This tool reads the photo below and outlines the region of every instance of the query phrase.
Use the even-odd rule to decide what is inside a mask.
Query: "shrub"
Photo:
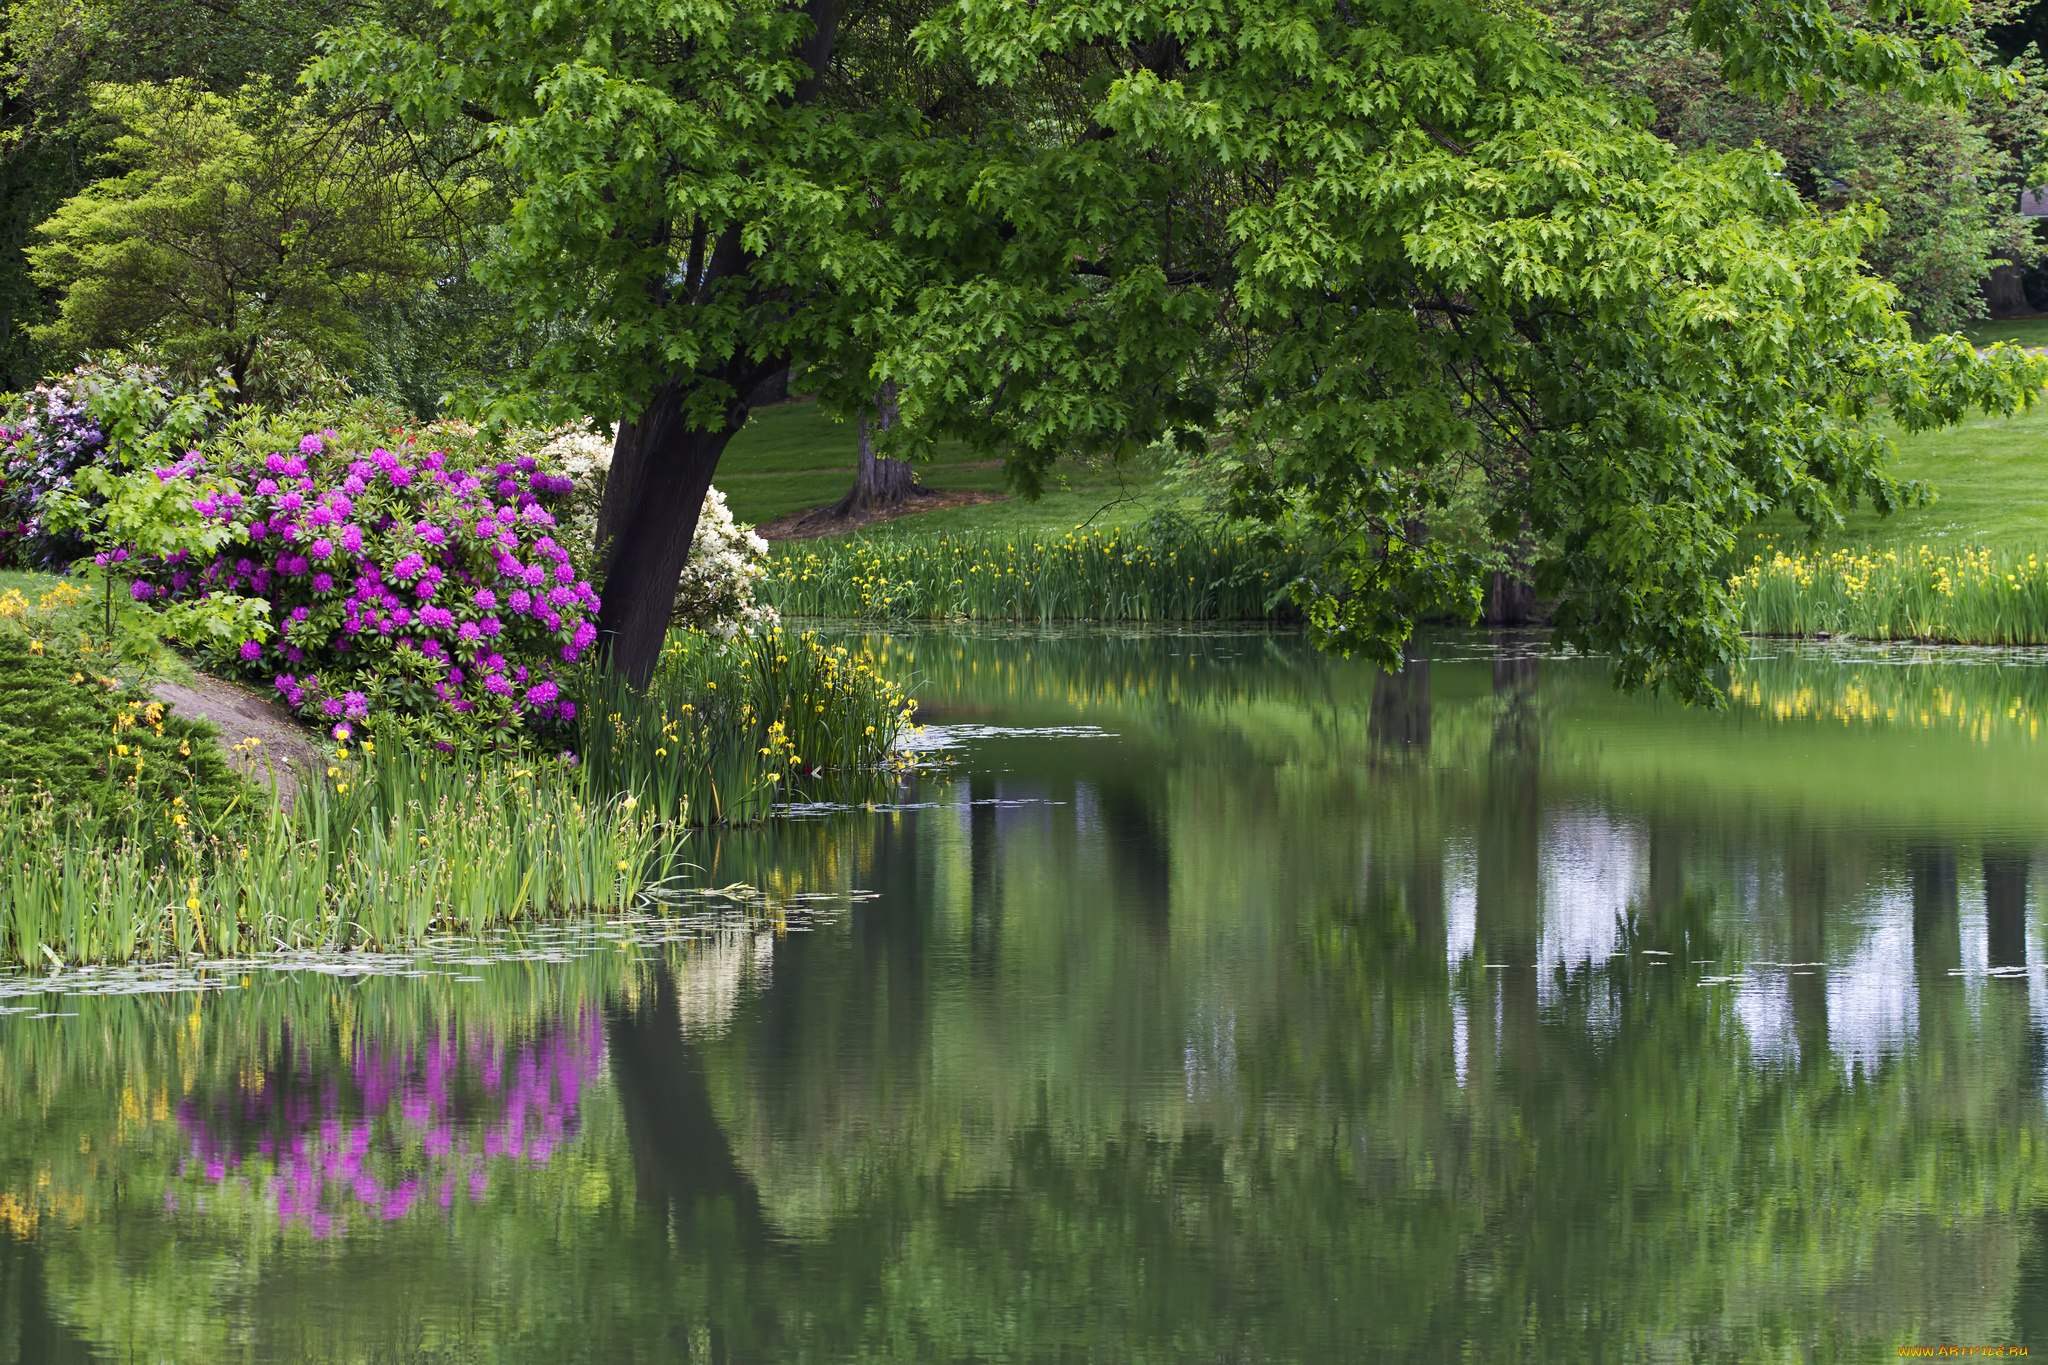
[[[571,492],[567,478],[542,472],[534,456],[493,460],[477,451],[426,451],[394,437],[395,447],[354,448],[331,430],[302,437],[296,450],[234,460],[217,470],[197,454],[157,477],[190,481],[196,513],[233,530],[233,538],[208,558],[178,554],[135,566],[134,597],[154,603],[230,593],[267,599],[273,633],[239,642],[229,662],[249,676],[269,679],[295,711],[325,723],[364,721],[374,714],[405,719],[443,747],[502,740],[518,727],[564,723],[575,714],[557,679],[560,666],[578,660],[595,641],[598,597],[556,536],[555,505]]]
[[[207,382],[175,383],[150,356],[95,357],[71,372],[17,397],[0,429],[0,565],[61,569],[87,553],[88,542],[80,527],[52,516],[87,471],[170,446],[180,453],[225,419],[216,388]]]
[[[104,435],[77,386],[59,381],[22,395],[6,427],[0,429],[0,439],[6,442],[5,464],[0,466],[0,563],[36,567],[67,564],[85,552],[82,540],[73,533],[55,532],[44,524],[42,503],[51,492],[68,488],[77,470],[92,462],[105,446]]]
[[[729,640],[741,633],[774,626],[780,620],[774,609],[755,601],[756,584],[767,574],[768,542],[732,517],[722,492],[710,487],[696,525],[691,550],[677,589],[672,614],[673,624]]]

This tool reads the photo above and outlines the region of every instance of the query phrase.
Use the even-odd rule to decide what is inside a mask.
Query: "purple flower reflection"
[[[485,1031],[458,1042],[454,1028],[399,1044],[388,1039],[358,1043],[346,1061],[346,1085],[329,1073],[316,1084],[312,1061],[302,1050],[279,1060],[256,1089],[241,1088],[210,1103],[191,1098],[179,1107],[179,1123],[191,1147],[181,1163],[180,1178],[219,1186],[235,1178],[274,1208],[280,1227],[304,1226],[315,1239],[344,1234],[350,1204],[382,1222],[403,1219],[430,1202],[450,1212],[462,1184],[472,1202],[482,1202],[490,1186],[489,1162],[511,1160],[542,1166],[577,1132],[581,1092],[605,1067],[604,1033],[596,1011],[584,1011],[551,1034],[512,1045]]]

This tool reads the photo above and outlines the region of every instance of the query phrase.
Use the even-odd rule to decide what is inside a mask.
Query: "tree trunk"
[[[780,371],[784,393],[791,356],[748,360],[743,346],[714,372],[669,384],[655,394],[635,421],[621,425],[598,519],[597,560],[603,571],[602,603],[596,624],[611,666],[634,686],[644,686],[653,676],[672,616],[674,594],[689,553],[704,500],[723,450],[745,422],[754,394]],[[676,307],[702,305],[717,297],[720,286],[747,277],[752,259],[736,221],[720,230],[700,271],[694,244]],[[787,107],[811,103],[823,87],[842,18],[840,0],[804,0],[802,11],[812,20],[811,32],[797,43],[795,54],[810,72],[781,101]],[[730,385],[724,423],[711,431],[692,428],[682,411],[685,383],[716,382]],[[737,295],[757,304],[761,297],[749,284]],[[658,278],[649,284],[667,294],[675,282]],[[693,243],[702,229],[692,228]]]
[[[1482,622],[1494,626],[1520,626],[1533,622],[1537,616],[1537,605],[1533,586],[1512,573],[1495,571],[1491,576],[1485,598]]]
[[[875,456],[873,434],[893,429],[900,417],[894,383],[884,385],[875,398],[876,415],[872,429],[867,412],[861,414],[858,424],[858,467],[853,487],[826,515],[827,519],[839,520],[854,516],[865,516],[899,507],[911,497],[930,492],[916,481],[912,465],[906,461]]]
[[[1994,267],[1984,282],[1983,288],[1989,317],[2004,318],[2030,315],[2034,311],[2027,300],[2023,284],[2021,267],[2012,261],[2002,259]]]
[[[596,627],[614,669],[637,687],[651,679],[670,624],[676,587],[685,566],[703,504],[723,449],[747,418],[745,403],[734,401],[720,429],[692,430],[681,410],[681,391],[672,385],[660,390],[635,423],[621,425],[599,518],[600,561],[604,566],[602,602]]]

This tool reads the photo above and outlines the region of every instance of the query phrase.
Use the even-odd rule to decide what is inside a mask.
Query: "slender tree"
[[[113,150],[132,170],[97,182],[67,200],[38,230],[42,241],[28,250],[38,282],[61,292],[59,315],[37,333],[64,351],[155,342],[191,360],[223,369],[242,392],[260,355],[285,345],[335,362],[351,356],[360,341],[354,307],[416,290],[429,273],[428,225],[445,199],[414,174],[405,150],[381,148],[357,122],[312,113],[305,98],[289,99],[262,82],[225,99],[189,85],[108,87],[100,93],[101,109],[122,128]]]

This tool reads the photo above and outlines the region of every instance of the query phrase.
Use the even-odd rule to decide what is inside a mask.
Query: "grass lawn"
[[[1879,517],[1866,507],[1846,513],[1844,529],[1823,539],[1826,546],[1894,546],[1928,544],[1952,549],[1966,543],[2031,550],[2048,546],[2048,400],[2029,413],[2008,419],[1976,417],[1957,426],[1923,434],[1895,434],[1900,458],[1893,471],[1901,477],[1925,480],[1934,486],[1938,498],[1931,506],[1905,509],[1889,517]],[[1774,536],[1781,549],[1801,544],[1798,523],[1782,513],[1760,524],[1760,539]]]
[[[2032,412],[2012,419],[1976,418],[1940,432],[1897,436],[1900,477],[1925,480],[1938,490],[1935,504],[1880,518],[1866,507],[1849,512],[1845,529],[1826,538],[1825,545],[1988,545],[2000,548],[2048,549],[2048,400]],[[832,421],[815,404],[794,403],[758,410],[727,449],[716,480],[739,520],[755,525],[834,501],[850,487],[856,458],[854,425]],[[981,529],[1003,532],[1130,524],[1144,519],[1171,499],[1152,470],[1102,468],[1062,462],[1045,497],[1034,504],[1020,498],[912,515],[870,527],[861,534],[879,538]],[[954,442],[917,467],[920,480],[935,488],[1005,491],[1001,466]],[[1968,334],[1982,344],[2005,340],[2048,346],[2048,318],[1982,323]],[[1787,515],[1770,519],[1745,540],[1741,562],[1766,538],[1789,550],[1801,543],[1798,525]]]
[[[738,520],[755,525],[836,501],[851,487],[857,461],[855,424],[834,421],[812,403],[792,403],[755,411],[724,453],[715,481]],[[1034,504],[1018,498],[909,516],[873,527],[867,534],[884,535],[976,528],[1003,530],[1056,527],[1062,530],[1092,519],[1097,526],[1141,519],[1161,503],[1156,476],[1149,470],[1115,470],[1063,462],[1055,470],[1044,499]],[[928,486],[944,490],[1006,491],[1001,463],[985,459],[962,444],[942,443],[931,461],[917,464],[917,478]]]
[[[2001,342],[2013,342],[2026,347],[2048,346],[2048,317],[1985,321],[1962,329],[1962,333],[1976,346],[1984,347]]]

